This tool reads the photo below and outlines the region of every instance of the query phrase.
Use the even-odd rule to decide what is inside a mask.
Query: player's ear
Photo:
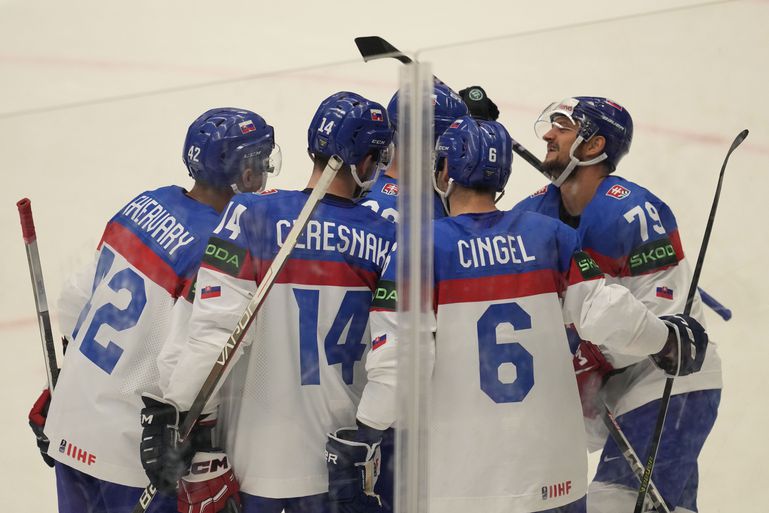
[[[606,143],[606,138],[600,135],[594,135],[591,139],[587,141],[582,145],[583,149],[583,153],[582,160],[589,160],[598,156],[603,153]]]
[[[258,192],[263,187],[266,177],[266,173],[258,172],[249,167],[246,167],[241,174],[241,187],[238,188],[244,192]]]

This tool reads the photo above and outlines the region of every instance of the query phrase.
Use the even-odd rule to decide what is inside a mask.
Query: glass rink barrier
[[[9,349],[0,373],[9,413],[4,429],[6,464],[0,483],[9,512],[240,511],[247,513],[657,512],[761,512],[769,447],[762,435],[769,416],[762,397],[769,353],[760,336],[768,310],[762,268],[769,240],[761,224],[769,163],[769,117],[761,104],[769,43],[766,1],[658,2],[636,7],[601,1],[589,10],[570,4],[485,6],[410,4],[397,0],[386,31],[362,20],[357,3],[334,19],[334,31],[317,23],[333,17],[308,4],[301,11],[273,5],[272,22],[253,29],[266,14],[239,0],[240,14],[180,4],[124,11],[87,1],[95,25],[82,25],[83,9],[1,4],[0,127],[6,181],[0,215],[6,247],[0,329]],[[663,424],[658,422],[668,374],[675,374]],[[704,234],[708,255],[699,263]]]

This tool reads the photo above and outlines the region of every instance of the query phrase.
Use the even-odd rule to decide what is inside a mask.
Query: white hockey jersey
[[[261,308],[235,359],[220,392],[219,422],[224,435],[225,446],[243,492],[254,496],[285,498],[312,495],[328,491],[327,472],[323,455],[327,432],[355,424],[355,411],[365,382],[363,360],[369,347],[368,315],[373,289],[395,240],[395,225],[352,201],[327,195],[320,203]],[[163,394],[184,410],[188,409],[224,345],[306,201],[307,191],[276,191],[270,194],[235,196],[209,242],[197,280],[186,345]]]
[[[622,286],[608,286],[593,260],[580,250],[578,233],[560,222],[532,213],[495,212],[463,215],[435,221],[434,291],[437,327],[429,404],[429,477],[430,511],[438,513],[481,511],[485,513],[541,511],[574,502],[586,494],[587,478],[586,446],[581,409],[564,324],[574,323],[581,334],[640,357],[661,350],[669,330]],[[367,363],[372,394],[368,385],[358,410],[358,419],[380,429],[394,421],[394,402],[383,399],[389,381],[378,375],[393,374],[397,339],[392,302],[374,301],[370,326],[375,342]],[[375,296],[386,298],[394,286],[395,266],[389,265]]]
[[[61,330],[71,339],[49,410],[45,431],[50,440],[49,455],[60,462],[100,479],[128,486],[143,487],[149,484],[139,459],[141,392],[158,392],[156,357],[167,335],[169,313],[187,278],[200,261],[208,234],[218,220],[218,213],[212,208],[187,197],[183,189],[172,186],[142,193],[119,211],[108,223],[98,249],[96,263],[85,272],[79,274],[64,288],[59,304]]]
[[[689,261],[685,258],[675,217],[668,206],[645,188],[615,175],[610,175],[603,180],[580,217],[577,229],[582,239],[583,248],[594,258],[606,275],[607,282],[619,284],[627,288],[653,312],[658,315],[669,315],[683,312],[692,276]],[[661,397],[667,376],[648,359],[626,355],[619,351],[604,347],[605,354],[616,369],[625,369],[621,373],[610,378],[605,387],[607,403],[615,415],[620,415]],[[722,387],[721,364],[716,344],[711,340],[701,371],[675,379],[673,395],[697,390],[718,389]],[[555,218],[559,218],[560,192],[557,187],[549,185],[516,205],[514,209],[535,211]],[[690,314],[706,327],[700,295],[696,293]]]

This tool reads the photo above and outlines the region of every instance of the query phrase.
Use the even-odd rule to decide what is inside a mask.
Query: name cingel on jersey
[[[460,265],[465,268],[491,266],[500,264],[529,262],[536,260],[535,256],[527,253],[522,236],[506,235],[479,237],[466,240],[457,240],[458,257]]]

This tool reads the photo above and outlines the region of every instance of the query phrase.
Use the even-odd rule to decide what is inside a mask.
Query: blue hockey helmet
[[[604,161],[612,173],[616,168],[618,163],[629,151],[633,135],[633,122],[629,112],[623,106],[607,98],[599,97],[580,96],[565,99],[551,104],[544,110],[535,123],[535,132],[541,139],[550,128],[555,117],[562,114],[578,127],[578,134],[570,152],[571,162],[567,168],[568,172],[564,171],[558,178],[556,185],[560,185],[576,166],[590,165]],[[576,149],[583,141],[587,141],[597,135],[604,137],[605,144],[603,153],[596,158],[583,162],[578,160],[574,155]]]
[[[438,138],[451,125],[453,121],[468,114],[468,108],[460,96],[448,86],[444,83],[436,79],[434,83],[432,98],[434,109],[434,143]],[[396,92],[392,97],[388,105],[387,110],[394,128],[397,129],[398,117],[398,100],[399,92]]]
[[[510,175],[513,156],[512,151],[512,139],[503,125],[495,121],[476,119],[468,115],[454,121],[438,139],[436,144],[435,163],[435,174],[439,174],[447,161],[448,167],[449,188],[444,192],[435,185],[436,190],[442,198],[449,198],[454,182],[468,188],[489,190],[502,193]]]
[[[375,181],[379,173],[389,160],[388,149],[393,137],[393,132],[386,109],[380,104],[355,93],[344,91],[332,95],[321,102],[308,128],[308,151],[313,157],[337,155],[349,166],[358,185],[365,189]],[[361,181],[355,166],[369,154],[373,155],[377,170],[374,177],[367,181]]]
[[[237,192],[236,184],[243,170],[250,166],[254,171],[278,175],[281,165],[281,151],[274,139],[274,130],[261,116],[248,110],[233,108],[217,108],[205,112],[190,125],[185,139],[183,151],[183,160],[192,178],[218,188],[232,187]]]

